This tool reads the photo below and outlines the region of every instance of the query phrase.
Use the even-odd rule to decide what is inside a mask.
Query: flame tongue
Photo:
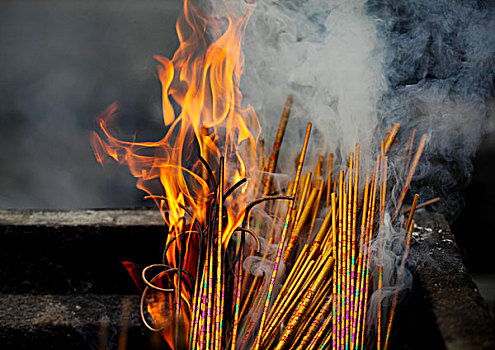
[[[159,207],[168,212],[167,216],[163,215],[171,231],[176,233],[183,229],[184,206],[190,208],[200,223],[205,220],[205,206],[200,203],[205,194],[210,192],[202,167],[195,155],[199,154],[215,168],[220,156],[226,156],[225,178],[229,181],[226,186],[248,176],[254,170],[257,139],[261,129],[252,107],[241,107],[242,97],[239,88],[239,81],[243,69],[242,38],[249,13],[241,17],[232,16],[224,18],[226,30],[208,45],[209,39],[206,34],[207,20],[216,27],[220,25],[191,4],[190,0],[185,0],[183,11],[177,23],[177,29],[180,45],[172,60],[161,56],[154,56],[158,63],[158,75],[162,88],[162,99],[163,119],[166,130],[165,136],[157,142],[128,142],[120,140],[113,135],[107,121],[116,111],[115,104],[105,111],[100,121],[100,125],[104,138],[94,133],[91,138],[97,159],[101,162],[107,155],[128,166],[138,181],[137,187],[152,195],[158,195],[166,198],[156,200]],[[230,209],[222,241],[226,242],[239,218]],[[228,198],[228,207],[235,208],[249,199],[249,192],[240,197]],[[152,183],[158,181],[163,189],[163,193],[153,193]],[[174,111],[174,104],[179,105]]]
[[[252,107],[241,107],[242,97],[239,88],[239,81],[244,65],[241,44],[249,13],[242,16],[226,16],[220,24],[204,14],[188,0],[184,0],[183,11],[177,23],[177,34],[181,43],[172,60],[161,56],[155,56],[162,93],[163,120],[166,131],[163,139],[152,142],[132,142],[120,140],[112,132],[110,121],[118,109],[114,103],[103,114],[99,122],[103,136],[93,133],[91,139],[97,160],[101,163],[107,156],[128,165],[133,176],[137,178],[137,186],[153,197],[169,228],[168,243],[186,229],[186,223],[197,219],[201,224],[206,221],[206,199],[212,190],[204,166],[198,159],[198,153],[210,163],[215,172],[220,155],[226,158],[225,170],[226,188],[245,177],[249,177],[255,165],[257,139],[261,130],[256,114]],[[226,220],[223,226],[222,241],[225,245],[235,229],[243,218],[238,212],[254,194],[253,186],[246,186],[241,196],[231,196],[226,199]],[[207,23],[218,29],[224,24],[224,30],[212,40],[206,36]],[[180,263],[175,249],[168,249],[166,258],[171,266],[176,267]],[[184,267],[194,274],[194,263]],[[160,186],[162,193],[153,192],[157,182]],[[185,207],[195,216],[189,219]],[[150,313],[158,315],[159,311],[149,308]],[[173,244],[178,245],[178,239]]]

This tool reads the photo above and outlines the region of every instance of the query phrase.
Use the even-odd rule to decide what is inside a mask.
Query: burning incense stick
[[[215,315],[216,319],[215,345],[215,349],[219,350],[221,344],[222,326],[223,310],[221,306],[223,290],[222,277],[222,237],[223,227],[222,223],[223,217],[224,176],[224,157],[220,157],[219,180],[218,209],[218,220],[217,243],[217,264],[216,287],[216,306],[217,306]]]
[[[238,180],[225,191],[228,173],[224,157],[220,157],[216,177],[206,160],[200,157],[203,168],[196,180],[207,184],[198,195],[197,213],[189,209],[186,204],[179,204],[182,216],[170,230],[173,234],[167,241],[162,264],[149,266],[142,272],[146,287],[142,299],[142,318],[146,319],[144,308],[148,293],[167,293],[165,306],[174,315],[175,327],[171,329],[176,347],[186,339],[189,350],[223,349],[227,343],[231,349],[253,347],[279,350],[329,348],[343,350],[363,348],[366,340],[369,344],[376,342],[376,349],[388,349],[390,342],[390,335],[397,302],[397,294],[388,313],[381,305],[384,272],[381,262],[384,245],[385,213],[389,206],[388,161],[387,152],[397,144],[398,124],[394,126],[380,145],[380,151],[371,174],[366,174],[364,184],[360,184],[360,145],[356,144],[355,152],[351,152],[337,178],[332,179],[333,155],[329,156],[326,180],[321,179],[322,157],[318,158],[314,180],[311,172],[302,172],[311,130],[310,122],[307,129],[295,177],[286,187],[276,190],[287,195],[264,196],[246,204],[236,217],[229,206],[234,192],[245,191],[246,179]],[[256,276],[243,264],[248,256],[257,256],[263,264],[274,259],[267,245],[260,254],[260,237],[269,244],[278,241],[271,277],[265,279],[265,274]],[[378,295],[376,338],[372,340],[365,338],[365,333],[370,295],[373,291]],[[279,217],[285,204],[278,202],[263,208],[274,223],[268,227],[251,209],[257,204],[276,199],[289,200],[285,220]],[[405,224],[408,231],[400,274],[407,258],[415,208],[419,207],[416,195],[412,207],[403,213],[410,212]],[[426,141],[423,135],[408,172],[404,187],[407,191]],[[262,171],[269,169],[274,158],[266,158],[260,151],[257,162]],[[371,244],[374,240],[378,244],[378,264],[371,264]],[[146,280],[145,271],[159,266],[165,270],[150,280]],[[282,277],[278,275],[283,252],[287,270]],[[169,199],[165,196],[148,196],[162,204]],[[313,232],[317,224],[320,211],[325,213],[317,232]],[[275,281],[280,277],[281,290],[275,295]],[[195,275],[187,269],[191,261],[196,266]],[[179,331],[184,325],[188,324],[189,334]],[[164,332],[164,328],[156,328],[146,324],[151,330]],[[154,323],[166,325],[159,316]],[[253,242],[245,241],[246,233],[253,238]],[[194,243],[198,248],[195,261]],[[277,222],[283,222],[283,228],[278,227]],[[288,117],[288,112],[284,112],[283,119]],[[203,133],[203,137],[210,137],[209,133]],[[260,319],[254,316],[261,311]],[[399,198],[405,200],[402,191]],[[400,283],[400,275],[394,282]],[[377,274],[370,272],[376,268]]]
[[[389,318],[387,326],[386,335],[385,339],[384,350],[387,350],[389,345],[389,339],[391,331],[396,308],[401,278],[402,274],[403,274],[405,265],[408,255],[411,241],[411,237],[414,224],[414,220],[412,219],[407,227],[407,234],[405,246],[405,249],[397,277],[396,287],[396,291],[395,291]],[[417,200],[417,196],[415,199]]]
[[[289,223],[289,220],[292,213],[293,201],[290,201],[288,209],[286,219],[279,243],[275,263],[270,282],[265,304],[263,311],[259,330],[259,334],[256,340],[255,350],[259,350],[261,344],[261,340],[263,332],[264,324],[268,311],[271,299],[271,295],[273,291],[274,283],[277,273],[281,257],[282,251],[284,245]],[[312,124],[308,123],[305,137],[297,169],[292,193],[292,197],[295,197],[298,187],[304,161],[309,140],[311,129]]]
[[[330,203],[329,203],[331,191],[332,181],[332,175],[333,157],[333,153],[330,153],[328,159],[327,179],[327,183],[326,202],[326,207],[328,207]]]
[[[293,101],[293,97],[289,95],[287,98],[286,102],[280,122],[280,123],[275,139],[268,168],[266,169],[268,173],[274,173],[275,171],[281,146],[290,114],[291,108]],[[265,182],[263,192],[266,196],[270,191],[271,179],[269,176]]]
[[[295,350],[331,347],[335,350],[363,349],[366,343],[387,350],[397,299],[396,294],[389,314],[382,306],[382,290],[385,286],[383,260],[388,228],[396,229],[403,224],[393,224],[399,215],[426,144],[427,136],[423,134],[414,153],[415,129],[407,146],[400,149],[400,124],[395,124],[388,129],[383,140],[377,140],[379,122],[370,133],[373,141],[365,145],[381,145],[375,165],[371,164],[377,153],[370,149],[360,155],[360,144],[351,152],[346,142],[335,142],[339,146],[312,155],[318,164],[311,164],[312,173],[303,171],[312,125],[308,123],[294,178],[273,181],[293,102],[293,96],[287,97],[272,149],[260,138],[261,130],[259,122],[252,108],[244,108],[239,83],[243,66],[242,38],[251,9],[246,15],[226,14],[225,22],[211,24],[222,36],[210,38],[207,29],[216,16],[207,17],[192,1],[186,1],[176,28],[181,47],[171,59],[157,56],[159,77],[162,88],[162,106],[165,137],[157,141],[148,142],[122,141],[113,135],[109,126],[117,106],[111,106],[100,121],[101,135],[94,133],[92,140],[97,160],[101,162],[107,156],[128,164],[139,185],[156,203],[167,226],[162,263],[148,266],[142,272],[143,288],[140,303],[140,311],[144,324],[152,331],[161,333],[170,346],[176,349],[205,350],[238,349]],[[377,315],[376,335],[365,336],[371,294],[376,292],[378,303],[372,313]],[[414,210],[428,202],[418,205],[416,196],[406,224],[407,233],[400,273],[404,267],[409,249]],[[398,198],[393,197],[395,183],[404,184]],[[388,172],[388,156],[392,165],[406,167]],[[377,248],[376,261],[371,258],[371,243]],[[278,202],[260,205],[259,211],[251,211],[255,205],[274,200]],[[158,272],[150,279],[145,272],[152,269]],[[397,179],[387,182],[388,174],[397,175]],[[393,212],[391,223],[386,212]],[[400,275],[392,283],[400,281]]]
[[[301,211],[302,213],[300,218],[296,221],[295,226],[285,251],[284,257],[284,261],[289,261],[294,250],[304,225],[310,214],[313,209],[314,202],[319,194],[318,188],[313,188],[306,204]]]
[[[387,154],[387,153],[399,130],[400,126],[400,124],[396,124],[398,123],[394,124],[389,136],[388,137],[385,143],[384,148],[384,153]]]
[[[431,204],[433,204],[440,201],[441,200],[440,197],[437,197],[419,204],[416,207],[416,209],[422,208]],[[412,211],[412,207],[411,207],[401,210],[401,214],[404,214]]]
[[[426,144],[427,134],[424,134],[421,138],[420,142],[411,165],[405,182],[404,187],[401,193],[397,204],[396,209],[392,217],[392,223],[395,220],[401,208],[404,199],[406,195],[413,176],[423,151]]]

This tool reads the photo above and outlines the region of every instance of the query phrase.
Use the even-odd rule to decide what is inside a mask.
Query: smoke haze
[[[421,193],[424,197],[441,196],[443,205],[438,208],[451,219],[457,215],[459,208],[459,189],[464,188],[470,180],[472,169],[472,159],[481,141],[481,136],[488,131],[488,119],[494,116],[493,104],[495,71],[495,4],[481,1],[377,1],[373,0],[368,3],[369,13],[379,19],[379,30],[386,43],[385,70],[389,89],[382,97],[378,106],[381,119],[385,123],[400,122],[408,134],[415,127],[419,134],[426,133],[430,135],[426,152],[416,176],[416,185],[412,190]]]
[[[457,214],[459,207],[459,189],[465,187],[469,181],[472,168],[472,159],[484,133],[488,131],[488,120],[493,111],[493,89],[495,62],[495,5],[474,1],[344,1],[292,0],[282,1],[260,0],[255,4],[245,37],[245,49],[246,71],[241,85],[246,102],[252,104],[259,115],[263,129],[263,135],[270,145],[275,133],[283,104],[288,93],[293,94],[295,100],[287,135],[288,141],[284,146],[285,155],[290,159],[296,155],[302,142],[304,124],[309,121],[314,123],[315,134],[311,143],[321,153],[338,151],[345,158],[353,148],[356,141],[369,153],[362,158],[368,166],[372,160],[371,133],[377,124],[379,133],[398,121],[401,125],[399,139],[403,140],[410,135],[413,128],[417,129],[417,135],[429,134],[428,144],[417,172],[411,192],[420,192],[424,201],[440,194],[443,203],[436,208],[451,218]],[[292,173],[293,162],[283,162],[282,171]],[[401,172],[396,172],[399,189]]]
[[[1,126],[0,131],[0,163],[2,171],[0,177],[0,208],[42,208],[63,209],[97,207],[134,207],[143,205],[143,194],[135,188],[135,182],[126,168],[109,164],[105,170],[96,161],[89,142],[89,133],[96,128],[96,117],[113,102],[117,101],[120,107],[121,123],[125,137],[158,138],[161,131],[157,126],[161,121],[160,86],[154,75],[153,54],[172,55],[176,47],[175,24],[181,4],[175,1],[73,1],[46,0],[42,1],[3,1],[0,5],[0,103]]]
[[[286,138],[291,141],[284,144],[283,153],[288,157],[280,164],[293,165],[286,160],[293,158],[299,151],[307,121],[314,122],[311,144],[314,149],[309,154],[323,153],[340,149],[341,155],[346,157],[353,150],[356,141],[360,141],[364,149],[370,150],[371,132],[377,121],[376,106],[379,98],[386,87],[382,66],[383,56],[382,42],[378,39],[376,27],[365,11],[364,2],[334,1],[268,1],[262,0],[257,2],[246,32],[245,45],[246,72],[241,83],[246,102],[252,104],[259,115],[263,129],[263,135],[270,145],[273,141],[284,101],[289,93],[294,95],[294,104],[288,126]],[[281,171],[293,173],[292,167],[286,165]]]
[[[294,105],[281,158],[281,171],[293,173],[292,155],[298,152],[306,121],[315,123],[310,154],[339,149],[342,156],[352,150],[355,141],[360,141],[363,149],[372,152],[370,132],[378,122],[381,130],[395,121],[401,123],[401,140],[414,128],[431,136],[421,165],[412,187],[427,199],[439,192],[443,197],[443,211],[454,217],[459,208],[457,190],[470,181],[471,159],[487,126],[486,120],[493,112],[495,4],[481,1],[338,1],[292,0],[278,1],[258,0],[249,22],[244,43],[245,71],[241,84],[246,102],[253,105],[261,120],[267,145],[272,143],[286,96],[294,94]],[[175,1],[113,2],[46,1],[2,2],[0,50],[0,109],[2,117],[0,163],[2,167],[0,186],[0,206],[4,208],[66,208],[134,206],[144,204],[125,167],[103,169],[96,163],[88,141],[89,131],[95,130],[95,117],[115,100],[120,106],[120,123],[129,139],[135,132],[140,139],[160,138],[160,90],[154,74],[152,55],[157,53],[170,57],[176,48],[175,25],[181,4]]]

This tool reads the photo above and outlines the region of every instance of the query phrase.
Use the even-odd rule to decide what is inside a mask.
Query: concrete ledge
[[[448,224],[442,215],[423,212],[417,213],[415,218],[417,223],[414,234],[416,242],[413,247],[412,255],[416,264],[413,274],[421,288],[425,300],[444,343],[446,350],[470,350],[495,349],[495,324],[489,313],[487,304],[480,295],[470,275],[464,266],[457,246]]]
[[[63,228],[82,226],[96,227],[109,226],[132,227],[146,226],[151,227],[157,226],[164,227],[164,222],[158,211],[154,209],[146,210],[127,210],[123,209],[113,210],[74,210],[70,211],[24,210],[0,210],[0,225],[5,228],[10,226],[15,227],[19,227],[26,226],[31,227],[35,226],[50,227],[65,227]]]
[[[110,348],[115,348],[118,341],[118,336],[122,331],[123,317],[128,322],[127,333],[127,349],[167,349],[159,335],[154,335],[145,328],[141,322],[138,309],[139,301],[139,296],[93,295],[66,296],[56,295],[0,295],[0,349],[98,349],[104,345]],[[107,326],[106,331],[107,344],[102,344],[100,336],[104,322]],[[128,303],[130,307],[127,314],[122,313],[124,303]]]
[[[83,325],[89,325],[100,326],[100,320],[106,320],[110,323],[119,325],[122,315],[122,305],[126,302],[130,303],[132,309],[129,313],[129,326],[141,328],[141,321],[138,315],[139,296],[105,295],[35,295],[23,294],[19,295],[5,294],[0,295],[1,325],[4,329],[10,328],[30,332],[44,326],[60,327],[60,326],[77,328]]]
[[[0,293],[32,293],[65,294],[69,293],[124,294],[136,293],[136,288],[122,265],[123,260],[145,265],[159,262],[166,235],[166,227],[159,213],[155,210],[89,210],[67,211],[30,211],[0,210],[0,266],[4,266],[0,271]]]
[[[159,214],[154,210],[85,210],[81,211],[0,211],[0,263],[4,266],[0,271],[0,311],[0,349],[97,349],[101,318],[108,319],[111,344],[115,345],[121,318],[121,306],[125,299],[131,303],[128,349],[167,349],[160,338],[150,338],[152,334],[140,322],[138,308],[138,296],[126,295],[138,293],[120,262],[124,259],[144,264],[156,263],[160,257],[165,237],[165,227]],[[495,325],[488,312],[487,305],[479,294],[468,272],[463,265],[453,236],[443,216],[420,211],[416,215],[417,224],[410,256],[415,262],[413,289],[409,296],[399,307],[394,327],[395,339],[393,349],[443,349],[454,350],[495,349]]]

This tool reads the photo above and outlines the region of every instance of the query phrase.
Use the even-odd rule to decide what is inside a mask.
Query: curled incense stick
[[[265,320],[267,316],[275,281],[277,274],[283,248],[285,243],[285,239],[288,229],[289,222],[292,212],[294,201],[290,201],[284,225],[278,247],[277,254],[269,286],[265,303],[262,314],[259,330],[255,342],[255,350],[259,350],[261,343]],[[303,166],[310,135],[312,124],[308,122],[304,141],[300,157],[292,191],[292,198],[296,195]]]

